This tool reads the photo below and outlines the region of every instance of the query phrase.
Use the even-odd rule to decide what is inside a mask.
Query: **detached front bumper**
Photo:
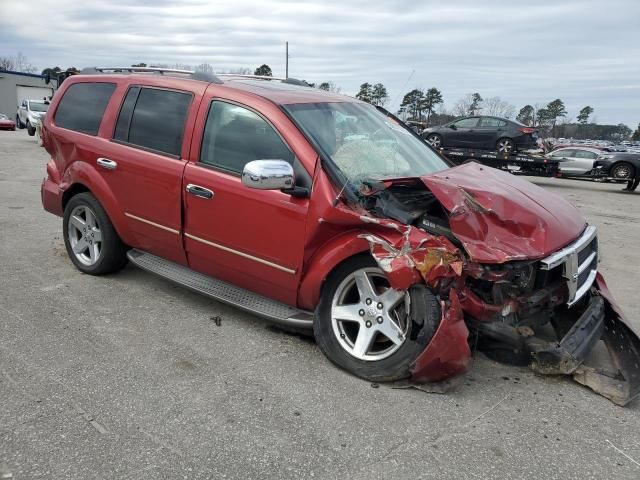
[[[634,331],[611,295],[602,276],[598,272],[591,290],[589,302],[568,330],[559,341],[550,341],[534,335],[532,331],[526,334],[513,327],[501,322],[472,322],[471,326],[483,339],[488,339],[492,348],[516,353],[522,358],[526,358],[531,369],[538,373],[548,375],[571,375],[575,381],[588,387],[619,405],[624,406],[640,395],[640,339]],[[592,353],[601,340],[608,351],[612,365],[591,366],[592,360],[602,360]]]

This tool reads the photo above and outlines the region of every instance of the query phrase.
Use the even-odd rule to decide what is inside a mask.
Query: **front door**
[[[470,117],[456,121],[452,124],[454,128],[446,134],[446,138],[445,145],[453,147],[459,147],[472,148],[477,147],[476,143],[477,139],[475,135],[475,128],[478,122],[478,117]]]
[[[204,119],[204,129],[196,158],[192,150],[191,158],[196,161],[186,164],[183,182],[183,195],[185,208],[184,227],[184,242],[189,264],[193,269],[291,305],[295,305],[302,264],[308,199],[295,197],[278,190],[256,190],[244,186],[241,181],[241,174],[245,164],[253,160],[266,159],[281,159],[291,163],[299,176],[306,175],[293,152],[272,124],[259,112],[245,105],[221,99],[214,99],[200,109],[198,125]]]

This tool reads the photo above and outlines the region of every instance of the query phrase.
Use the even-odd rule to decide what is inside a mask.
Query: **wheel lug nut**
[[[383,308],[383,304],[380,302],[377,304],[377,308],[381,310]]]
[[[369,305],[373,304],[372,303],[372,300],[369,298],[366,299],[366,304]]]
[[[379,316],[376,320],[378,324],[382,324],[383,322],[383,317]]]
[[[366,327],[369,328],[372,326],[372,322],[371,321],[367,321],[366,323]]]
[[[365,315],[365,311],[361,309],[360,311],[359,309],[359,314],[360,316],[364,316]]]

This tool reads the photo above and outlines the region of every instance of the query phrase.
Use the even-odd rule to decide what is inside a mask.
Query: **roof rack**
[[[260,75],[236,74],[214,74],[189,70],[167,68],[161,67],[88,67],[82,69],[79,73],[85,75],[107,73],[154,73],[162,75],[169,74],[187,75],[192,79],[210,82],[220,84],[224,82],[218,77],[230,77],[276,81],[288,84],[309,87],[309,84],[305,81],[293,78],[276,77]]]
[[[305,81],[289,77],[288,78],[282,77],[276,77],[261,75],[239,74],[235,74],[230,73],[226,74],[217,74],[218,77],[235,77],[251,79],[269,80],[274,81],[278,81],[289,84],[303,86],[309,86],[309,84]]]
[[[191,79],[211,82],[219,84],[223,83],[217,76],[209,73],[189,70],[176,69],[159,67],[88,67],[81,70],[79,74],[87,75],[105,73],[156,73],[162,75],[166,73],[171,74],[188,75]]]

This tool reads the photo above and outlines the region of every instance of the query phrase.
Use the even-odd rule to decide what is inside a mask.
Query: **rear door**
[[[495,148],[498,138],[503,136],[507,122],[503,120],[493,117],[481,117],[478,125],[475,129],[475,137],[480,148]]]
[[[101,156],[96,159],[96,166],[114,194],[130,229],[135,235],[136,247],[182,264],[187,264],[182,243],[182,220],[181,199],[182,177],[188,154],[192,128],[200,98],[198,93],[166,87],[129,85],[123,93],[123,99],[114,122],[111,138],[100,150]],[[203,92],[206,84],[198,82],[191,82]]]
[[[292,144],[301,143],[300,135],[290,121],[276,106],[265,101],[236,97],[234,93],[225,93],[224,98],[216,96],[203,103],[198,117],[191,162],[185,167],[183,191],[185,209],[184,230],[184,242],[190,268],[291,305],[295,305],[303,257],[306,219],[309,199],[297,198],[278,190],[256,190],[244,186],[241,181],[241,174],[245,164],[257,159],[281,159],[293,164],[297,183],[310,187],[310,174],[302,165]]]
[[[593,169],[593,165],[598,156],[598,153],[588,150],[576,150],[573,159],[573,165],[579,173],[584,174],[589,173]]]

